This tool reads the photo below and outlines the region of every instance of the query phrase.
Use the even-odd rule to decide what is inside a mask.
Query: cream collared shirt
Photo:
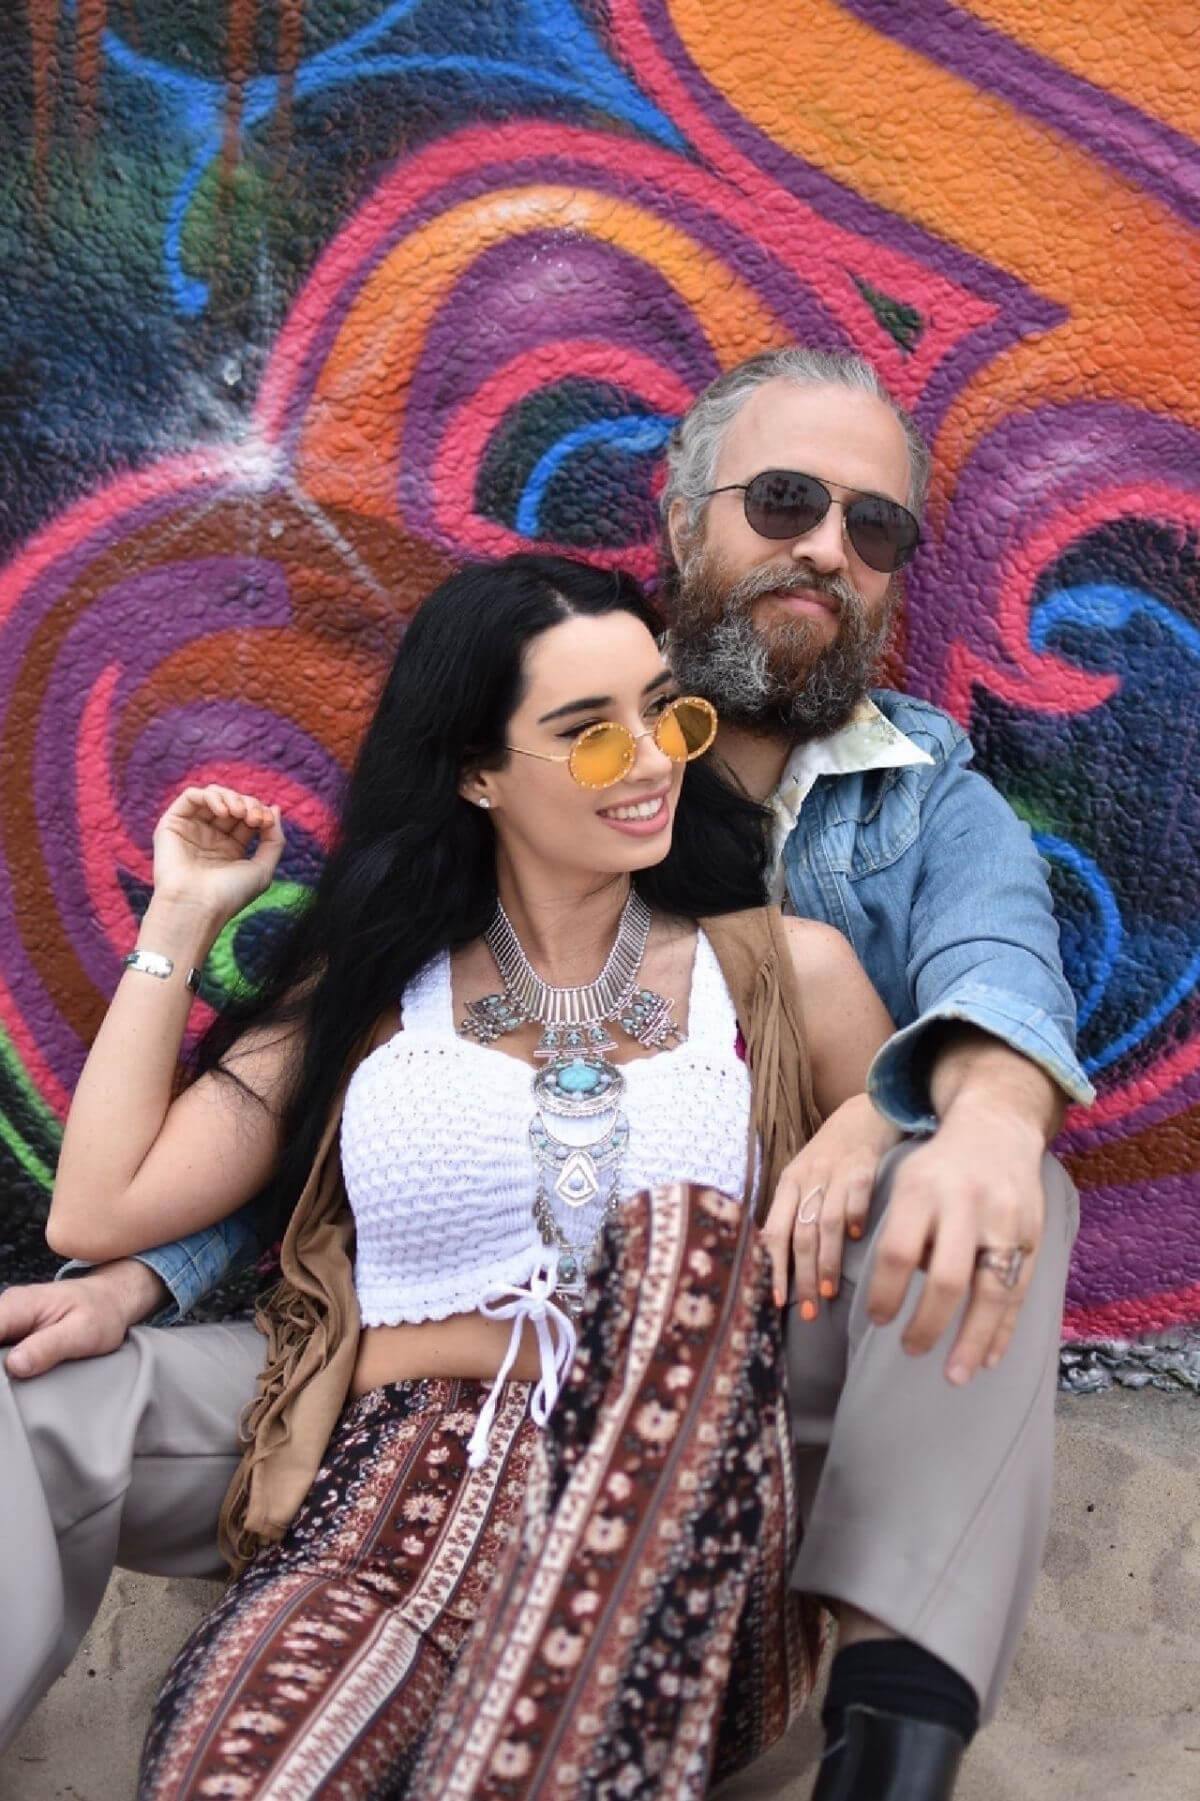
[[[774,816],[769,884],[770,899],[790,911],[782,859],[784,844],[799,820],[803,802],[820,776],[859,773],[876,769],[931,763],[935,760],[895,726],[867,696],[862,698],[846,725],[826,737],[798,744],[790,755],[778,785],[765,803]]]

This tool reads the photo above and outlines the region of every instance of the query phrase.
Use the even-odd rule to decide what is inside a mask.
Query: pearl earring
[[[478,797],[477,804],[480,808],[489,809],[492,803],[489,798],[485,796]]]

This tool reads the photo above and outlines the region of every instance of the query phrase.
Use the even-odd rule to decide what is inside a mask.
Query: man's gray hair
[[[753,356],[713,380],[674,428],[666,450],[667,478],[659,500],[664,522],[675,499],[686,501],[688,528],[695,529],[703,511],[706,491],[712,487],[725,432],[753,391],[771,381],[783,378],[800,386],[837,385],[874,395],[890,408],[903,429],[909,455],[910,471],[908,505],[920,517],[928,484],[931,457],[928,447],[911,416],[892,399],[874,366],[861,357],[791,346]]]

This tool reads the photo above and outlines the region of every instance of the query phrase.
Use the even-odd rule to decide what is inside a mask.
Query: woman
[[[283,1231],[283,1283],[263,1312],[269,1360],[223,1525],[240,1575],[168,1673],[146,1744],[143,1797],[534,1793],[575,1773],[574,1791],[692,1795],[781,1730],[808,1671],[786,1582],[791,1517],[775,1309],[784,1299],[737,1196],[763,1204],[816,1119],[858,1092],[890,1022],[840,934],[763,909],[760,812],[724,789],[699,761],[717,726],[708,704],[678,695],[637,584],[563,559],[523,556],[455,575],[427,600],[408,629],[361,750],[321,882],[258,992],[207,1036],[196,1080],[172,1098],[192,981],[221,927],[268,885],[284,841],[278,810],[224,788],[187,789],[155,830],[155,888],[124,975],[81,1077],[68,1121],[47,1237],[60,1253],[107,1260],[216,1221],[265,1188]],[[740,1684],[717,1725],[731,1668]]]

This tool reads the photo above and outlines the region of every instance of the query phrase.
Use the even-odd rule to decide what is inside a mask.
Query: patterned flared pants
[[[466,1446],[489,1385],[462,1380],[406,1381],[373,1391],[347,1405],[310,1492],[285,1538],[249,1564],[176,1658],[158,1699],[142,1760],[141,1801],[277,1801],[542,1797],[694,1798],[778,1738],[812,1683],[816,1622],[787,1586],[796,1532],[779,1326],[765,1258],[743,1207],[711,1191],[681,1185],[634,1197],[610,1226],[580,1328],[579,1352],[545,1433],[527,1419],[528,1385],[507,1385],[482,1470],[468,1470]]]

